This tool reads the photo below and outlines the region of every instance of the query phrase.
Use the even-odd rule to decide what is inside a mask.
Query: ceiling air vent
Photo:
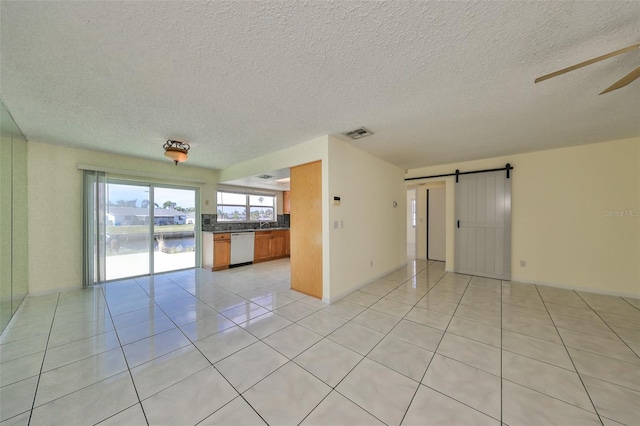
[[[356,140],[374,134],[371,131],[363,127],[347,132],[343,133],[343,134],[352,139]]]
[[[262,175],[258,175],[257,178],[265,180],[269,180],[273,178],[274,177],[273,175],[263,174]]]

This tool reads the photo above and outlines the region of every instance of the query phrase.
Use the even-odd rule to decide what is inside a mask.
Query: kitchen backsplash
[[[224,231],[233,231],[251,229],[260,229],[260,225],[258,222],[246,223],[237,223],[217,222],[217,214],[201,214],[201,228],[203,232]],[[277,228],[290,228],[290,215],[286,214],[281,215],[277,215],[277,222],[268,222],[268,226],[262,228],[262,229]]]

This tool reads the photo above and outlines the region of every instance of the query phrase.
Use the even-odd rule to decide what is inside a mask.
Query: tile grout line
[[[581,383],[594,409],[595,414],[598,416],[598,419],[603,426],[604,424],[599,413],[591,396],[583,380],[582,376],[578,370],[572,357],[560,333],[550,312],[547,307],[546,302],[542,296],[539,289],[537,285],[534,285],[537,291],[540,298],[541,298],[547,312],[561,341],[567,355],[570,360]]]
[[[468,289],[470,283],[473,276],[469,276],[469,278],[466,284],[465,288],[458,301],[455,309],[450,318],[446,328],[443,332],[441,337],[433,352],[433,355],[427,364],[427,366],[421,378],[418,382],[418,386],[411,399],[407,408],[404,413],[400,423],[403,422],[418,392],[429,369],[431,364],[437,353],[439,347],[446,334],[449,327],[457,311],[461,301],[465,294]],[[440,284],[441,280],[448,274],[446,272],[427,293],[425,296]],[[462,403],[462,402],[450,397],[451,396],[445,395],[448,397],[458,402]],[[433,389],[441,394],[443,393]],[[431,387],[428,388],[432,389]]]
[[[315,377],[323,383],[331,388],[331,390],[308,414],[302,419],[300,423],[304,421],[331,393],[333,390],[349,401],[373,417],[379,420],[383,423],[385,423],[371,412],[350,399],[350,398],[338,391],[337,388],[344,379],[360,365],[365,358],[373,362],[386,368],[390,368],[366,357],[380,344],[383,339],[388,336],[391,332],[400,322],[404,317],[403,315],[398,322],[388,331],[380,341],[364,355],[360,361],[353,366],[335,386],[331,386],[323,381],[313,373],[298,364],[292,359],[289,361],[293,362],[301,368],[310,374]],[[362,354],[351,349],[338,342],[333,341],[332,339],[328,339],[328,335],[329,335],[341,328],[345,326],[362,313],[367,311],[368,309],[372,309],[370,305],[369,307],[365,307],[365,309],[350,319],[317,342],[295,357],[300,356],[300,355],[310,349],[324,340],[327,340],[355,353],[359,355],[363,355]],[[395,287],[384,295],[379,298],[374,304],[381,300],[417,275],[413,275],[404,281],[400,283]],[[411,307],[414,307],[422,298],[421,298]],[[422,272],[428,268],[425,268],[419,272]],[[370,330],[370,327],[362,326]],[[395,370],[391,369],[390,370],[395,372]],[[354,305],[361,306],[361,305],[354,304]],[[361,325],[357,323],[353,324]],[[372,330],[375,331],[381,333],[376,330]]]
[[[631,348],[628,344],[611,326],[584,298],[578,293],[576,292],[577,295],[598,317],[620,340],[623,343],[637,356],[640,358],[640,354],[636,353],[636,351]],[[606,356],[598,353],[595,353],[599,355]],[[609,357],[609,358],[616,359],[616,358]],[[625,361],[623,360],[617,360],[620,361]],[[586,352],[591,352],[590,350]]]
[[[51,322],[51,324],[47,338],[47,342],[46,342],[44,354],[39,373],[33,398],[32,405],[29,416],[28,423],[30,425],[31,421],[35,407],[36,398],[37,396],[43,369],[47,353],[49,340],[50,340],[53,327],[60,300],[60,293],[58,293],[56,304]]]
[[[504,372],[503,355],[504,351],[503,336],[504,326],[503,328],[504,316],[504,311],[503,307],[504,303],[504,280],[501,280],[500,287],[500,307],[501,305],[500,314],[501,319],[500,334],[500,420],[501,424],[504,424],[504,391],[503,387],[504,381]]]
[[[119,346],[132,384],[137,398],[147,425],[149,425],[149,421],[145,410],[143,405],[135,382],[132,374],[130,366],[128,361],[119,335],[116,328],[106,294],[101,284],[100,290],[102,294],[105,301],[105,306],[109,314],[109,318],[111,321],[114,328],[115,335],[118,340]],[[113,415],[99,421],[101,422],[104,421],[120,413],[125,410],[120,410],[122,411],[113,414]],[[131,406],[124,409],[126,410],[130,408],[136,405],[135,404]],[[135,283],[139,286],[137,282]]]

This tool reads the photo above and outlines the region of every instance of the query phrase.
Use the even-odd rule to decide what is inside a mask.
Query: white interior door
[[[511,204],[511,179],[506,178],[506,171],[492,172],[459,176],[459,181],[456,186],[455,272],[507,280],[510,279],[510,272]]]
[[[427,209],[428,213],[427,220],[427,258],[431,260],[445,261],[446,245],[446,230],[445,226],[446,198],[445,188],[436,188],[427,190]]]

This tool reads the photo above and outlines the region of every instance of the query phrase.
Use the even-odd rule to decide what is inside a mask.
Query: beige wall
[[[640,139],[634,138],[596,144],[410,170],[407,177],[413,177],[469,170],[503,167],[507,162],[514,166],[512,188],[512,280],[544,284],[640,297],[640,218],[637,214],[640,210]],[[454,219],[453,202],[455,195],[455,183],[453,178],[447,178],[447,270],[453,270]],[[520,260],[526,260],[526,267],[520,267]]]
[[[68,288],[80,288],[82,284],[82,216],[83,172],[77,168],[78,163],[167,176],[165,182],[174,182],[172,178],[201,180],[207,183],[201,184],[178,182],[183,186],[200,187],[201,205],[201,213],[215,213],[216,185],[218,180],[216,171],[182,165],[176,166],[168,161],[154,161],[131,157],[70,148],[47,144],[29,142],[28,146],[29,260],[29,293],[38,293]],[[133,179],[162,182],[163,179],[147,179],[140,176]],[[205,200],[210,200],[209,205],[205,205]]]
[[[403,265],[406,261],[406,189],[404,183],[404,170],[385,162],[335,138],[329,138],[329,213],[331,259],[331,279],[330,300],[334,301],[345,296],[363,285]],[[334,196],[341,197],[340,206],[334,206],[331,202]],[[338,222],[339,229],[334,229],[334,221]]]

